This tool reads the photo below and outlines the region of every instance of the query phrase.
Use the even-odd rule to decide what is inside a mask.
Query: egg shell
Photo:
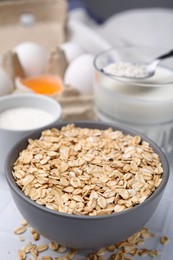
[[[11,79],[7,73],[1,68],[0,69],[0,96],[2,96],[7,95],[12,93],[13,89],[14,89],[12,80]]]
[[[81,55],[85,53],[84,49],[78,44],[74,42],[66,42],[62,44],[61,44],[59,48],[63,50],[65,54],[65,56],[69,64],[75,59]]]
[[[36,43],[32,42],[24,42],[22,43],[21,43],[14,48],[14,52],[17,53],[18,57],[26,75],[27,76],[31,76],[41,74],[43,73],[47,64],[48,60],[48,52],[40,45]]]
[[[85,94],[92,94],[93,92],[93,64],[94,56],[93,56],[90,54],[83,54],[72,62],[68,67],[66,71],[64,76],[64,80],[65,84],[70,85],[79,90],[80,93]]]

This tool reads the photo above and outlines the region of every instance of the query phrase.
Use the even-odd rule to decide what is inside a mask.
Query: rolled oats
[[[28,222],[24,219],[21,221],[21,225],[24,226],[28,226]]]
[[[18,252],[18,256],[20,260],[25,260],[26,259],[26,255],[24,251],[19,249]]]
[[[97,260],[107,260],[105,259],[114,260],[132,260],[136,256],[141,257],[145,256],[154,257],[158,256],[161,253],[157,250],[153,249],[141,248],[141,246],[145,241],[146,239],[151,238],[160,238],[160,243],[164,245],[168,241],[168,237],[166,236],[159,237],[158,235],[151,232],[147,227],[143,227],[143,228],[135,233],[127,239],[114,245],[104,247],[89,255],[85,257],[88,260],[96,259]],[[76,249],[69,249],[54,242],[50,242],[49,244],[41,244],[37,245],[30,242],[23,247],[23,248],[18,250],[18,257],[20,260],[31,259],[39,259],[48,260],[52,259],[56,260],[63,260],[78,259],[77,253],[78,253]],[[46,251],[46,250],[50,249],[57,252],[57,257],[52,258],[50,250],[49,255],[41,257],[42,252]],[[30,229],[31,233],[38,232],[29,226],[26,221],[22,221],[23,225]],[[91,196],[97,196],[94,192]],[[31,254],[33,258],[28,258]],[[107,257],[106,258],[105,254],[110,256]]]
[[[42,252],[46,251],[47,250],[49,246],[47,244],[43,244],[36,247],[36,248],[39,253]]]
[[[14,233],[19,235],[24,233],[26,231],[26,227],[25,226],[21,226],[17,228],[14,230]]]
[[[22,241],[26,240],[21,236],[19,236],[19,240]]]
[[[113,245],[109,246],[107,246],[106,249],[107,251],[112,252],[115,250],[115,246]]]
[[[66,252],[67,250],[67,248],[63,246],[60,245],[58,249],[57,248],[57,252],[62,253]]]
[[[163,245],[167,243],[168,241],[168,237],[166,236],[162,236],[160,239],[160,243]]]
[[[51,249],[55,251],[58,250],[59,246],[60,245],[54,242],[50,242],[49,247]]]
[[[50,256],[43,256],[42,255],[41,260],[52,260],[54,259]]]
[[[152,149],[148,143],[141,140],[139,136],[124,135],[121,131],[114,131],[110,128],[105,130],[82,128],[70,124],[59,130],[54,128],[43,131],[40,138],[36,140],[29,139],[27,148],[21,152],[13,167],[13,175],[18,185],[26,195],[39,204],[43,205],[53,210],[71,214],[96,216],[118,212],[131,208],[147,199],[157,188],[161,184],[163,169],[159,157]]]

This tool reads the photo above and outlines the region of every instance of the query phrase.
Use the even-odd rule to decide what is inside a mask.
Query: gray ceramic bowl
[[[43,206],[39,205],[26,196],[18,187],[12,175],[12,168],[13,164],[17,158],[20,151],[26,148],[28,137],[33,138],[39,138],[40,134],[40,130],[29,134],[13,147],[8,156],[5,165],[5,171],[7,180],[14,200],[20,212],[30,225],[37,230],[44,236],[51,240],[68,247],[83,249],[99,248],[100,247],[113,244],[124,239],[125,239],[145,225],[148,220],[150,219],[159,203],[168,180],[169,174],[169,167],[167,159],[161,149],[148,138],[141,135],[137,132],[120,126],[96,122],[75,122],[76,126],[91,128],[106,129],[111,126],[114,129],[121,130],[126,134],[136,135],[137,134],[141,136],[143,140],[147,141],[159,156],[164,170],[162,183],[150,197],[141,204],[122,212],[109,215],[99,216],[85,216],[73,215],[56,212]],[[53,126],[59,129],[68,122],[64,123],[60,123]]]

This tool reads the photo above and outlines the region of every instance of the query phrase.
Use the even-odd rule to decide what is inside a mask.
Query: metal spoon
[[[156,58],[155,60],[148,64],[131,64],[133,67],[134,70],[135,68],[139,70],[140,68],[140,72],[139,75],[136,71],[135,77],[133,74],[132,76],[130,75],[122,74],[120,75],[111,73],[104,68],[101,69],[102,72],[108,76],[110,76],[116,78],[134,79],[138,80],[141,79],[145,79],[150,77],[154,75],[156,70],[156,68],[158,65],[162,60],[173,56],[173,50],[171,50],[171,51]],[[115,64],[117,63],[112,63]]]

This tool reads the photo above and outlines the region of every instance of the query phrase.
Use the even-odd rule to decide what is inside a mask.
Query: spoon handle
[[[167,53],[158,57],[157,59],[161,60],[162,59],[168,58],[172,56],[173,56],[173,50],[172,50]]]

